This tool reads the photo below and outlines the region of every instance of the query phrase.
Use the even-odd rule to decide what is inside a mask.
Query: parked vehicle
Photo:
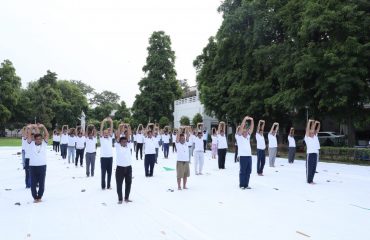
[[[337,146],[344,145],[344,140],[345,136],[343,135],[339,135],[334,132],[319,132],[318,135],[319,141],[322,146]]]

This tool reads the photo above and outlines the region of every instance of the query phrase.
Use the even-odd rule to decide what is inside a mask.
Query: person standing
[[[86,157],[85,155],[86,161],[86,176],[89,177],[91,173],[92,178],[94,175],[95,164],[96,154],[97,136],[95,126],[91,125],[89,125],[87,129],[87,132],[85,136],[86,146],[85,148],[86,152]]]
[[[180,131],[177,132],[176,140],[177,156],[177,162],[176,166],[177,178],[178,190],[187,189],[187,179],[190,175],[189,158],[188,159],[189,149],[188,145],[189,137],[189,133],[187,132],[187,128],[185,128],[185,135],[184,133],[180,133]],[[181,180],[183,180],[183,184],[181,189]],[[185,137],[186,134],[186,139]]]
[[[172,141],[173,153],[176,152],[177,152],[176,145],[177,130],[174,130],[172,134]]]
[[[203,132],[203,143],[204,147],[203,145],[204,149],[204,153],[206,153],[207,145],[208,137],[208,133],[206,129],[204,129]],[[203,124],[202,125],[203,127]]]
[[[263,171],[265,163],[265,152],[266,146],[265,139],[263,134],[264,132],[265,122],[264,120],[260,120],[258,124],[256,133],[257,149],[257,173],[259,176],[263,176]]]
[[[30,188],[31,186],[29,170],[29,145],[27,141],[28,137],[28,133],[29,129],[27,127],[23,127],[22,132],[22,158],[23,168],[25,171],[25,182],[26,188]]]
[[[212,159],[216,159],[217,151],[218,153],[217,148],[217,132],[215,128],[212,128],[212,132],[211,139],[212,140],[211,147],[212,155]]]
[[[72,158],[72,162],[73,164],[75,159],[76,143],[75,128],[71,128],[69,133],[68,140],[68,164]]]
[[[234,134],[235,141],[234,148],[235,146],[234,160],[235,164],[237,162],[239,162],[238,151],[238,145],[236,139],[238,133],[240,128],[240,126],[237,126],[235,136]]]
[[[53,132],[52,140],[53,144],[52,142],[53,146],[53,150],[56,152],[60,152],[59,151],[60,138],[59,133],[57,129],[56,128]]]
[[[294,136],[294,128],[292,127],[288,136],[288,161],[290,164],[294,163],[295,156],[296,150],[296,142]]]
[[[252,155],[250,141],[251,134],[253,133],[254,125],[254,121],[252,117],[246,116],[243,120],[238,132],[237,133],[236,139],[238,144],[238,154],[240,161],[239,185],[240,189],[252,189],[249,185],[250,176],[252,168]],[[251,122],[250,123],[249,128],[245,129],[247,120]]]
[[[155,142],[155,150],[156,154],[155,161],[156,165],[158,162],[158,157],[160,144],[161,138],[159,134],[158,133],[159,129],[156,129],[154,133],[154,137],[156,141]]]
[[[271,167],[275,167],[275,161],[277,153],[277,146],[278,148],[277,141],[277,137],[276,137],[279,127],[279,123],[275,122],[272,126],[270,131],[268,135],[269,149],[268,147],[269,153],[269,166]]]
[[[133,137],[134,149],[135,153],[136,151],[137,143],[136,136],[137,138],[136,134],[136,130],[135,128],[132,136]]]
[[[86,143],[86,139],[84,135],[84,131],[81,127],[78,131],[78,134],[76,138],[76,154],[75,165],[77,168],[78,162],[79,158],[80,160],[80,166],[83,167],[83,159],[85,148]]]
[[[204,162],[204,152],[203,139],[203,135],[201,131],[199,131],[196,138],[194,138],[195,148],[194,150],[195,172],[196,175],[202,175],[202,173]]]
[[[153,177],[155,161],[156,153],[157,152],[155,150],[157,138],[156,140],[153,136],[152,130],[149,128],[150,124],[148,124],[145,134],[144,143],[145,147],[144,149],[145,153],[144,160],[145,176],[148,177]]]
[[[101,123],[100,132],[100,143],[101,149],[100,149],[101,171],[101,187],[103,191],[107,186],[107,189],[111,189],[111,177],[112,173],[113,155],[112,137],[113,129],[113,121],[110,117],[106,117]],[[109,128],[104,130],[104,126],[105,122],[109,122],[110,123],[110,127]],[[107,177],[107,182],[106,179],[106,175]]]
[[[306,162],[306,173],[307,183],[312,184],[316,184],[313,180],[315,175],[317,163],[317,158],[318,150],[317,145],[315,141],[315,121],[313,120],[309,120],[307,124],[305,137],[304,140],[306,144],[307,157]]]
[[[116,141],[115,145],[116,153],[116,173],[115,173],[117,189],[118,200],[118,204],[122,204],[123,200],[127,203],[132,202],[129,198],[131,188],[132,178],[131,154],[130,148],[127,144],[132,134],[131,131],[130,126],[124,124],[119,127],[119,129],[116,133]],[[123,199],[122,191],[123,185],[123,181],[125,181],[125,195]],[[125,128],[127,128],[127,132],[123,135]]]
[[[60,147],[62,159],[66,159],[67,155],[68,141],[68,134],[69,128],[68,130],[68,125],[64,125],[62,128],[61,139],[60,143]]]
[[[218,156],[218,165],[219,169],[225,169],[225,164],[227,149],[228,148],[226,135],[225,134],[226,126],[225,122],[220,122],[218,128],[217,142]]]
[[[29,161],[30,172],[31,184],[31,190],[32,196],[34,200],[34,203],[38,203],[42,201],[42,199],[45,187],[46,166],[47,152],[47,147],[49,138],[49,134],[46,128],[43,124],[31,124],[26,127],[28,128],[27,133],[28,133],[27,140],[29,147],[30,160]],[[35,130],[34,139],[32,139],[32,131]],[[44,137],[40,132],[40,127],[43,131]]]
[[[315,121],[314,130],[315,147],[317,148],[317,164],[318,165],[320,153],[320,147],[321,149],[320,142],[318,136],[319,130],[320,132],[321,124],[319,121]],[[317,170],[317,166],[316,165],[316,167]],[[315,172],[318,173],[317,171]]]
[[[140,150],[140,158],[142,161],[142,155],[144,140],[144,136],[142,132],[143,128],[142,124],[141,123],[138,127],[138,130],[136,134],[136,143],[137,141],[136,148],[136,160],[138,160],[138,153]]]
[[[169,149],[170,137],[168,133],[168,129],[165,128],[164,133],[162,136],[163,146],[164,154],[164,158],[167,159],[168,159],[169,151]]]

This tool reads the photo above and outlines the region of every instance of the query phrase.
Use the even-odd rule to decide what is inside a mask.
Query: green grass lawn
[[[8,146],[7,147],[13,146],[17,146],[21,147],[21,138],[9,138],[5,137],[7,138],[2,137],[1,139],[0,137],[0,147]],[[49,144],[52,144],[52,140],[50,138],[49,140]]]

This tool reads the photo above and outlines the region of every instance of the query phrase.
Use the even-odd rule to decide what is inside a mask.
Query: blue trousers
[[[46,165],[42,165],[44,166],[29,166],[30,171],[31,185],[31,192],[34,199],[41,199],[43,195],[45,186],[46,169]],[[37,190],[37,186],[38,184],[38,188]]]
[[[240,156],[240,167],[239,182],[239,187],[248,187],[249,185],[249,181],[252,168],[252,157],[250,156]]]
[[[113,161],[113,157],[101,157],[101,185],[102,189],[105,189],[106,186],[105,177],[107,174],[107,188],[109,189],[111,186],[112,165]]]
[[[167,158],[168,158],[169,150],[169,143],[164,143],[163,145],[164,153],[164,157]]]
[[[312,184],[314,176],[316,171],[317,161],[317,154],[315,153],[309,153],[307,157],[306,164],[306,172],[307,182]]]
[[[259,149],[257,149],[257,172],[258,174],[262,174],[263,172],[264,167],[265,163],[265,150]]]
[[[154,154],[145,154],[144,162],[145,172],[145,176],[147,177],[149,177],[153,176],[154,167],[156,159],[156,155]]]

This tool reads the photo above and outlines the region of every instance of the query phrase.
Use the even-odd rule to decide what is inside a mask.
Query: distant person
[[[76,139],[75,133],[76,135],[75,128],[71,128],[69,129],[68,144],[68,162],[69,164],[71,160],[73,164],[75,160],[76,146]]]
[[[217,153],[217,130],[214,128],[212,128],[212,132],[211,139],[212,140],[211,147],[212,159],[216,159]]]
[[[307,153],[306,166],[306,173],[307,183],[312,184],[316,184],[313,180],[315,175],[317,163],[317,159],[318,151],[317,144],[315,138],[315,121],[313,120],[309,120],[307,124],[305,137],[304,140],[306,144]]]
[[[277,141],[277,137],[276,137],[279,127],[279,123],[275,122],[272,126],[270,131],[268,135],[268,141],[269,147],[268,145],[269,157],[269,166],[271,167],[275,167],[275,163],[277,152],[277,148],[278,146]]]
[[[190,175],[189,158],[189,146],[188,148],[189,134],[187,130],[186,129],[185,134],[180,132],[179,130],[177,133],[176,139],[177,151],[177,161],[176,166],[177,178],[178,190],[187,189],[187,179]],[[181,188],[181,179],[183,183]]]
[[[260,120],[258,124],[256,132],[257,150],[257,173],[259,176],[263,176],[263,171],[265,164],[265,158],[266,160],[265,154],[266,144],[265,139],[263,134],[264,134],[265,121],[264,120]]]
[[[155,162],[157,165],[158,161],[159,150],[161,138],[158,132],[160,130],[155,130],[154,135],[155,141],[156,139],[155,144],[155,151],[156,153]]]
[[[55,152],[59,152],[60,144],[60,134],[58,130],[56,130],[58,129],[54,130],[53,135],[53,140],[52,138],[53,144],[53,149]]]
[[[226,126],[224,122],[220,122],[218,128],[217,140],[218,164],[219,169],[225,169],[225,165],[227,150],[228,147],[226,135],[225,134]]]
[[[173,153],[176,152],[177,152],[176,145],[176,143],[177,131],[174,130],[172,134],[172,143]]]
[[[167,159],[168,159],[169,151],[169,149],[170,137],[168,132],[166,128],[162,137],[163,144],[164,158]]]
[[[26,127],[28,128],[27,133],[27,141],[29,145],[30,161],[29,161],[31,184],[31,192],[34,199],[34,203],[38,203],[42,201],[42,199],[45,187],[46,166],[47,154],[47,147],[49,138],[49,134],[46,128],[43,124],[31,124]],[[33,129],[35,132],[33,139],[32,137],[32,133]],[[39,133],[41,128],[43,131],[43,135]]]
[[[294,136],[294,128],[292,127],[288,136],[288,163],[290,163],[290,164],[294,163],[296,150],[296,142]]]
[[[75,165],[77,168],[78,164],[79,159],[80,161],[80,166],[83,167],[83,160],[85,148],[86,143],[86,139],[84,135],[84,129],[80,128],[77,135],[76,140],[76,152]]]
[[[252,189],[249,185],[250,176],[252,169],[252,154],[250,142],[250,138],[253,131],[254,125],[254,121],[252,117],[246,116],[243,120],[238,132],[237,133],[236,138],[238,146],[238,153],[240,164],[239,183],[239,187],[244,190],[245,189]],[[248,128],[246,130],[246,122],[250,120],[250,124]]]
[[[62,128],[61,139],[60,143],[60,147],[62,159],[64,159],[65,160],[67,156],[68,140],[68,134],[69,128],[68,130],[68,125],[64,125]]]
[[[102,190],[109,189],[111,189],[111,177],[112,173],[113,155],[112,137],[113,129],[113,121],[110,117],[106,117],[101,123],[100,132],[100,145],[101,149],[100,149],[101,171],[101,186]],[[110,123],[110,127],[108,129],[104,129],[104,125],[107,121],[108,122]],[[107,175],[107,180],[106,178]]]
[[[157,138],[156,140],[153,136],[152,130],[148,127],[150,126],[148,124],[145,134],[144,142],[145,148],[144,146],[145,154],[144,160],[145,176],[148,177],[153,177],[155,162],[156,152],[155,150]]]
[[[203,137],[204,151],[205,154],[207,147],[208,136],[208,133],[206,129],[204,129],[203,132]]]
[[[234,160],[235,164],[237,162],[239,162],[238,151],[238,145],[236,140],[238,132],[239,132],[240,127],[239,125],[236,129],[236,132],[234,136],[235,140],[234,146],[235,148],[234,147],[235,151],[234,156]]]
[[[86,176],[88,177],[92,177],[94,176],[95,164],[96,156],[97,136],[95,126],[91,125],[89,125],[85,136],[86,144],[85,150],[86,154],[85,158],[86,160]]]
[[[23,168],[25,171],[25,182],[26,188],[30,188],[31,186],[29,168],[29,162],[30,154],[29,145],[27,141],[28,137],[28,133],[29,129],[26,127],[25,126],[22,130],[22,158]]]
[[[124,124],[120,126],[116,134],[116,141],[115,145],[116,153],[116,164],[117,164],[115,177],[116,177],[117,192],[118,198],[118,204],[122,204],[123,200],[127,203],[132,202],[129,198],[130,193],[131,189],[132,180],[131,151],[127,144],[130,137],[132,135],[130,127]],[[122,191],[123,185],[123,181],[125,181],[125,194],[123,199]],[[126,134],[122,134],[125,130],[127,128]]]
[[[321,124],[319,121],[315,121],[314,124],[314,138],[315,146],[317,150],[317,163],[316,168],[317,170],[318,161],[319,163],[320,151],[320,147],[321,149],[320,142],[318,136],[319,130],[320,132]],[[315,169],[315,173],[319,173],[316,171]]]
[[[204,162],[204,156],[203,139],[203,135],[201,131],[200,130],[197,134],[197,138],[196,136],[193,140],[195,144],[194,152],[195,172],[196,175],[200,175],[204,174],[202,173]]]
[[[143,128],[141,124],[140,124],[137,131],[136,136],[136,160],[138,160],[138,154],[140,150],[140,158],[142,161],[142,156],[144,140],[144,136],[142,132],[142,128]]]

